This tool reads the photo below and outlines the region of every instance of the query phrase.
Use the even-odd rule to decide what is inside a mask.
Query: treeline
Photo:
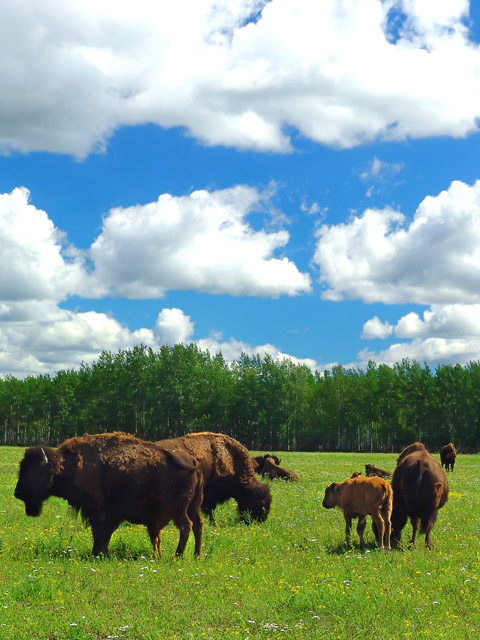
[[[433,452],[451,440],[463,452],[477,452],[480,448],[480,361],[463,366],[444,365],[433,370],[414,361],[405,360],[393,366],[369,364],[366,370],[335,367],[324,373],[313,373],[305,366],[265,357],[243,355],[234,364],[226,363],[221,354],[212,355],[192,344],[161,347],[157,350],[141,346],[115,353],[103,352],[94,365],[83,365],[79,370],[61,371],[54,376],[40,375],[20,380],[10,376],[0,380],[0,444],[25,445],[40,443],[55,445],[71,436],[120,430],[151,440],[182,435],[187,432],[206,430],[228,433],[250,448],[258,450],[343,451],[372,451],[395,452],[415,440],[422,440]]]

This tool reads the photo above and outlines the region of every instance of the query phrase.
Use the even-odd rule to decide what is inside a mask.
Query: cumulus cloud
[[[25,151],[45,150],[82,156],[103,148],[112,132],[120,126],[152,122],[164,127],[182,126],[203,143],[287,153],[292,145],[287,129],[292,127],[305,136],[320,143],[345,148],[378,138],[394,140],[438,135],[461,137],[477,130],[480,113],[480,48],[470,41],[467,26],[469,3],[465,0],[422,1],[338,0],[181,0],[169,4],[140,0],[134,3],[120,3],[109,0],[44,0],[34,5],[16,0],[2,0],[0,7],[0,39],[2,100],[0,106],[0,148]]]
[[[0,301],[63,300],[67,295],[80,292],[83,288],[86,275],[83,258],[73,247],[66,246],[64,234],[56,228],[45,212],[38,209],[29,203],[29,191],[24,188],[16,188],[10,193],[0,194]]]
[[[132,298],[155,298],[163,296],[167,289],[183,290],[188,289],[215,294],[266,296],[293,295],[309,291],[311,287],[310,275],[299,272],[295,264],[285,257],[274,257],[274,253],[285,246],[290,235],[284,230],[269,233],[264,230],[255,231],[246,221],[247,215],[261,207],[263,196],[255,189],[243,185],[213,192],[196,191],[188,196],[176,197],[166,194],[161,195],[155,203],[111,210],[104,220],[102,232],[92,245],[90,252],[98,285],[114,295]]]
[[[325,285],[323,297],[331,300],[360,299],[366,302],[436,304],[470,304],[480,302],[480,180],[472,186],[456,181],[438,195],[426,197],[419,206],[411,222],[400,212],[388,208],[383,210],[368,209],[360,216],[353,216],[345,223],[332,226],[324,225],[317,231],[317,243],[314,260],[320,268],[320,279]]]

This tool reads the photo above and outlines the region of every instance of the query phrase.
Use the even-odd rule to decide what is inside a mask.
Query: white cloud
[[[0,301],[63,300],[67,295],[82,291],[86,275],[81,254],[72,247],[65,246],[64,234],[57,229],[46,213],[29,204],[29,191],[24,188],[16,188],[10,193],[0,194]]]
[[[380,319],[376,316],[369,320],[364,324],[362,334],[362,338],[367,339],[373,339],[377,338],[384,339],[391,335],[393,331],[393,327],[387,322],[382,323]]]
[[[477,130],[480,113],[480,47],[470,41],[464,24],[469,8],[467,0],[405,0],[396,3],[377,0],[178,0],[174,3],[157,3],[147,0],[130,3],[107,0],[44,0],[34,5],[16,0],[2,0],[0,7],[0,40],[2,100],[0,106],[0,149],[56,151],[81,156],[104,146],[108,137],[117,127],[152,122],[164,127],[182,126],[205,144],[220,144],[252,149],[286,152],[292,147],[286,128],[293,127],[310,139],[337,147],[347,147],[380,137],[395,140],[436,135],[461,137]],[[392,38],[391,7],[405,11],[402,30]]]
[[[155,298],[163,296],[167,289],[183,290],[188,289],[215,294],[266,296],[293,295],[309,291],[311,287],[310,276],[299,272],[294,263],[284,257],[274,257],[274,253],[286,245],[290,235],[284,230],[268,233],[264,230],[256,231],[246,223],[247,214],[262,207],[262,195],[254,189],[246,186],[239,186],[215,192],[196,191],[188,196],[176,197],[166,194],[161,195],[156,202],[124,209],[118,208],[111,210],[104,220],[102,232],[93,244],[90,253],[99,285],[116,295],[131,298]]]
[[[301,359],[281,352],[276,346],[268,343],[263,345],[255,346],[236,339],[232,338],[227,341],[223,341],[217,336],[214,337],[204,338],[197,341],[198,347],[203,350],[207,350],[212,354],[221,352],[227,362],[232,362],[239,359],[242,353],[252,356],[259,355],[264,358],[267,354],[277,361],[291,360],[294,364],[307,366],[313,372],[319,368],[318,364],[315,360],[308,358]]]
[[[360,216],[353,216],[347,223],[331,226],[323,225],[317,232],[318,240],[314,259],[320,268],[320,280],[327,285],[322,297],[329,300],[360,299],[367,302],[435,304],[469,304],[480,303],[480,180],[472,186],[456,181],[436,197],[427,196],[419,206],[412,221],[408,225],[404,214],[390,209],[378,210],[368,209]]]

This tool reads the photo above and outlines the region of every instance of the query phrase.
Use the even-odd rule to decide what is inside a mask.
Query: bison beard
[[[155,444],[171,451],[184,451],[197,460],[202,470],[204,478],[204,498],[202,506],[203,512],[213,520],[213,514],[216,506],[231,498],[237,501],[240,516],[246,524],[252,520],[265,521],[268,515],[272,499],[270,488],[266,484],[259,482],[255,476],[254,467],[248,451],[241,443],[227,435],[208,432],[200,432],[186,435],[180,438],[157,441]]]
[[[194,460],[184,453],[174,454],[123,433],[88,435],[67,440],[56,449],[36,447],[27,448],[20,464],[19,476],[14,495],[25,503],[26,515],[39,516],[44,501],[51,495],[65,499],[91,527],[93,539],[93,555],[107,554],[111,536],[123,521],[146,525],[155,555],[161,555],[161,531],[171,519],[180,531],[176,555],[182,555],[192,527],[195,539],[195,555],[200,556],[203,526],[200,509],[203,493],[203,477],[200,469]]]

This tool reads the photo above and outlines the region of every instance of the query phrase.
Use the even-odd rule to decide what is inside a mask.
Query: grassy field
[[[406,638],[473,638],[480,634],[480,509],[479,498],[480,456],[459,455],[454,473],[449,475],[450,499],[440,513],[433,532],[434,550],[424,549],[422,535],[413,550],[381,551],[375,548],[370,523],[367,527],[367,549],[361,554],[355,530],[350,548],[343,547],[344,523],[341,512],[321,508],[324,489],[333,480],[340,481],[369,462],[386,469],[394,468],[396,456],[376,454],[281,453],[282,464],[299,472],[299,483],[271,482],[274,500],[270,517],[265,524],[247,526],[237,523],[234,503],[219,507],[215,526],[205,522],[203,558],[194,560],[192,535],[184,558],[176,561],[173,556],[178,539],[177,530],[169,524],[163,537],[164,557],[153,562],[149,540],[144,527],[125,525],[112,536],[111,557],[102,560],[91,558],[91,532],[71,515],[64,500],[49,499],[40,518],[29,518],[13,495],[22,448],[0,448],[0,640],[121,639],[248,639],[375,638],[379,640]],[[412,530],[409,523],[403,533],[406,542]]]

